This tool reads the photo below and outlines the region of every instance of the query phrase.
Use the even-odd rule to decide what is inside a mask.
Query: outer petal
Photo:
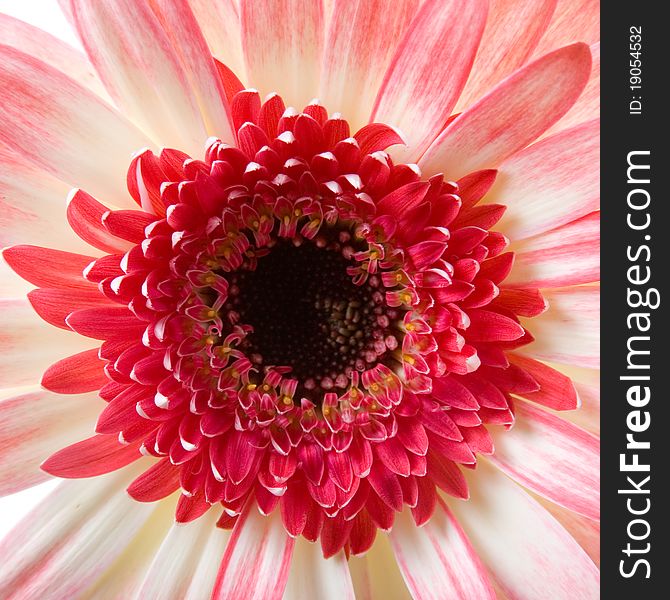
[[[199,600],[202,598],[209,598],[215,583],[220,563],[220,557],[224,554],[227,543],[230,537],[230,532],[210,525],[208,535],[202,545],[202,550],[199,562],[191,580],[185,600]],[[206,520],[216,515],[215,511],[209,511],[197,520]]]
[[[177,147],[196,156],[201,154],[207,135],[195,97],[168,36],[145,0],[112,0],[105,2],[90,0],[72,0],[72,10],[77,30],[88,55],[110,94],[123,110],[156,141],[165,146]]]
[[[282,597],[288,578],[291,558],[295,541],[287,535],[277,511],[268,517],[260,515],[254,507],[248,507],[245,513],[238,519],[222,560],[212,596],[212,600],[278,600]]]
[[[219,0],[215,2],[208,0],[189,0],[190,5],[206,40],[212,54],[234,72],[242,81],[246,81],[242,51],[239,12],[236,0]]]
[[[388,66],[396,51],[397,43],[403,36],[416,11],[418,4],[417,0],[402,0],[391,2],[380,0],[336,0],[333,9],[338,18],[331,19],[325,46],[324,63],[320,87],[319,98],[325,106],[342,113],[355,132],[369,121],[374,102]]]
[[[95,344],[73,333],[52,327],[43,322],[34,312],[27,300],[4,299],[0,301],[0,380],[4,387],[37,384],[46,368],[60,358],[91,348]]]
[[[207,133],[229,143],[235,142],[230,122],[230,111],[219,73],[198,23],[186,0],[153,0],[153,8],[159,15],[164,28],[179,56],[183,67],[200,109]]]
[[[460,526],[444,503],[439,501],[435,514],[425,526],[418,528],[406,511],[397,517],[390,538],[402,574],[414,598],[425,600],[439,600],[448,598],[452,600],[483,600],[496,598],[485,569]]]
[[[580,366],[595,369],[599,367],[599,288],[590,286],[544,291],[544,295],[550,307],[546,312],[532,320],[531,330],[535,338],[534,342],[518,350],[519,353],[543,360]]]
[[[525,63],[549,25],[557,0],[491,0],[486,28],[470,76],[458,102],[455,112],[459,112],[471,105],[506,77]]]
[[[93,394],[62,396],[34,387],[23,390],[18,394],[3,392],[0,402],[0,495],[10,494],[48,479],[48,475],[40,469],[40,464],[53,452],[82,438],[93,429],[96,417],[104,403]]]
[[[548,134],[566,129],[585,122],[599,117],[600,113],[600,43],[591,44],[592,64],[592,68],[589,80],[584,90],[577,101],[569,111],[553,126],[548,130]]]
[[[354,600],[355,596],[347,560],[343,552],[324,560],[319,544],[310,544],[302,539],[297,539],[294,552],[289,577],[282,600],[301,600],[307,598],[323,600]]]
[[[574,44],[551,53],[515,72],[473,106],[454,120],[434,142],[418,164],[423,172],[430,175],[441,171],[451,179],[457,179],[471,172],[497,166],[505,159],[530,143],[561,117],[574,103],[587,82],[591,65],[590,51],[586,44]]]
[[[149,144],[149,140],[112,108],[89,91],[58,71],[34,58],[10,48],[0,46],[0,87],[3,91],[3,117],[0,121],[0,139],[31,161],[63,181],[77,184],[101,198],[117,199],[125,197],[125,175],[131,152]]]
[[[8,15],[0,14],[0,38],[3,44],[15,48],[40,60],[60,71],[63,72],[104,99],[108,99],[108,95],[89,61],[85,55],[68,44],[37,27],[31,25]]]
[[[262,95],[275,91],[280,93],[288,105],[301,110],[314,96],[315,84],[319,79],[324,37],[324,23],[323,6],[321,0],[242,0],[241,8],[242,43],[249,84],[259,89]]]
[[[394,149],[392,153],[395,158],[404,162],[415,162],[439,133],[448,119],[469,74],[486,21],[487,3],[481,0],[426,0],[399,45],[394,58],[386,74],[372,112],[371,121],[383,122],[399,128],[403,133],[408,145],[408,149]]]
[[[560,418],[520,400],[515,405],[515,426],[508,431],[497,431],[498,435],[494,435],[495,453],[489,458],[493,463],[519,483],[554,502],[571,510],[595,520],[599,519],[599,470],[599,441],[597,437]]]
[[[547,511],[516,484],[496,469],[482,461],[469,480],[473,497],[466,503],[449,503],[476,550],[507,597],[522,600],[591,600],[599,595],[599,571],[580,546]]]
[[[599,163],[599,118],[549,137],[516,154],[501,165],[495,183],[484,199],[488,202],[504,204],[507,208],[497,227],[515,242],[566,224],[599,208],[599,173],[597,167]]]
[[[126,497],[123,491],[129,475],[115,473],[95,480],[63,483],[36,508],[28,514],[0,544],[0,560],[3,566],[0,576],[0,597],[27,600],[37,600],[45,598],[77,598],[97,580],[122,552],[153,510],[152,506],[139,504]]]
[[[216,527],[216,519],[213,510],[205,515],[189,524],[174,524],[163,541],[145,577],[142,587],[137,596],[138,599],[169,600],[176,598],[195,598],[192,594],[198,587],[201,594],[198,598],[207,598],[211,592],[216,571],[208,576],[201,570],[197,584],[195,576],[202,560],[218,560],[223,552],[223,548],[229,533]],[[222,552],[212,557],[206,556],[205,552],[214,548],[207,548],[208,544],[215,547]],[[209,544],[215,532],[218,539],[216,544]]]
[[[357,599],[372,600],[379,598],[392,598],[396,600],[412,600],[412,597],[399,570],[388,536],[378,534],[373,545],[368,552],[360,556],[351,556],[349,560],[349,566],[355,589]]]
[[[505,281],[505,285],[538,288],[567,286],[599,281],[600,271],[599,241],[600,221],[600,212],[595,212],[578,220],[546,233],[541,234],[523,241],[515,247],[515,261],[513,269]]]
[[[550,25],[535,51],[535,56],[539,56],[547,52],[576,41],[580,41],[592,44],[599,41],[600,25],[600,0],[559,0]]]
[[[0,246],[6,246],[18,243],[37,243],[55,246],[74,251],[91,251],[89,247],[71,231],[65,219],[65,202],[68,186],[29,162],[5,145],[0,142]]]

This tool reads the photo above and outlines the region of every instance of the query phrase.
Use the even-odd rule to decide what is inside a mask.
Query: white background
[[[28,22],[59,37],[71,44],[80,48],[77,38],[63,15],[56,0],[0,0],[0,12],[11,15]],[[56,481],[51,481],[8,497],[0,498],[0,537],[4,536],[18,520],[39,502],[55,485]]]

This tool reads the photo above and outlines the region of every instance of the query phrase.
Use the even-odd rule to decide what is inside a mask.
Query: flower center
[[[389,351],[398,347],[401,332],[392,329],[393,321],[398,318],[399,310],[386,307],[378,276],[356,285],[346,270],[355,264],[344,256],[353,249],[348,243],[352,235],[345,230],[326,231],[315,243],[308,241],[299,244],[283,240],[278,241],[266,256],[259,259],[255,269],[239,271],[230,277],[230,298],[225,308],[239,313],[242,322],[254,328],[239,347],[260,370],[270,367],[289,367],[291,376],[300,382],[295,398],[306,397],[317,404],[321,404],[323,392],[347,388],[354,370],[362,372],[380,362],[390,363]]]

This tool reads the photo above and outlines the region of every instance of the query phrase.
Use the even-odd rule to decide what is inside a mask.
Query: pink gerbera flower
[[[597,423],[598,208],[597,1],[484,0],[310,1],[76,0],[61,3],[81,39],[86,56],[24,23],[2,16],[0,49],[2,234],[5,261],[33,288],[23,300],[24,283],[3,271],[0,427],[0,492],[10,494],[54,476],[69,479],[21,522],[0,546],[2,598],[402,598],[596,598],[598,593],[598,456]]]

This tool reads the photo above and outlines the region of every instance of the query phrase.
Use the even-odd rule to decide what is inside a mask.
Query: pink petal
[[[526,146],[560,118],[573,105],[587,81],[591,66],[590,50],[586,44],[574,44],[551,53],[520,69],[506,79],[473,106],[456,118],[433,143],[419,163],[423,173],[430,175],[441,172],[451,179],[459,178],[473,171],[496,167],[508,157]]]
[[[599,41],[600,27],[600,0],[558,0],[551,22],[535,51],[535,56],[540,56],[549,51],[554,50],[567,44],[578,41],[592,44]]]
[[[140,502],[154,502],[160,500],[176,491],[180,486],[180,468],[174,465],[172,465],[168,457],[157,462],[139,476],[128,486],[127,491],[131,497]]]
[[[599,281],[600,274],[600,212],[594,212],[580,219],[550,231],[525,240],[516,247],[514,267],[504,283],[511,286],[543,288],[550,287],[561,287]]]
[[[112,108],[88,90],[58,71],[32,57],[7,47],[1,47],[0,57],[3,67],[0,73],[0,88],[12,91],[4,94],[3,102],[4,116],[0,123],[0,139],[31,161],[63,181],[77,184],[102,198],[123,198],[125,194],[125,175],[130,154],[135,150],[151,143],[144,135]]]
[[[591,73],[587,85],[577,101],[569,111],[553,126],[545,133],[550,134],[570,128],[590,120],[598,118],[600,114],[600,43],[595,43],[590,46],[593,61]]]
[[[239,12],[236,0],[219,0],[215,2],[208,0],[189,0],[188,2],[196,18],[213,56],[224,64],[242,79],[246,81],[242,51]]]
[[[73,233],[64,218],[64,200],[69,189],[67,185],[33,164],[4,144],[0,142],[0,245],[7,246],[18,243],[37,243],[60,247],[67,250],[89,252],[93,250]]]
[[[66,478],[84,478],[104,474],[121,468],[141,458],[137,443],[128,445],[120,444],[116,436],[99,434],[68,446],[51,455],[41,466],[43,470],[54,476]]]
[[[342,551],[337,554],[325,560],[318,545],[308,543],[303,540],[297,540],[291,564],[290,573],[282,600],[302,600],[306,598],[322,600],[354,600],[355,596],[347,559]]]
[[[415,14],[418,2],[414,0],[401,0],[383,3],[355,0],[335,0],[333,8],[336,18],[331,19],[326,40],[323,67],[319,92],[319,98],[328,109],[341,112],[355,131],[369,121],[375,99],[397,46]]]
[[[41,381],[42,386],[48,390],[62,394],[74,394],[98,390],[109,381],[103,368],[106,363],[98,358],[98,349],[93,348],[60,360],[46,369]]]
[[[142,528],[152,512],[152,507],[135,502],[122,493],[128,478],[127,474],[114,474],[92,480],[62,483],[20,522],[0,544],[0,557],[3,567],[0,573],[0,592],[4,597],[25,598],[76,598],[84,596],[136,539],[136,535]]]
[[[90,63],[85,55],[68,44],[39,28],[5,14],[0,14],[0,35],[3,45],[10,46],[39,60],[64,73],[102,98],[106,100],[108,95]]]
[[[70,332],[49,326],[40,319],[25,299],[17,300],[5,299],[0,301],[0,379],[5,387],[36,384],[47,367],[65,356],[90,349],[93,343]]]
[[[211,515],[206,515],[191,523],[172,525],[161,543],[145,576],[137,598],[165,599],[174,598],[196,600],[209,597],[216,573],[210,566],[218,562],[225,548],[225,543],[229,537],[230,533],[217,527],[213,510]]]
[[[526,398],[554,410],[563,411],[579,409],[580,402],[575,385],[569,377],[545,364],[523,356],[508,352],[507,356],[510,362],[528,373],[540,386],[540,390],[532,392],[525,392],[521,394]]]
[[[432,518],[425,526],[418,528],[406,512],[398,516],[390,537],[395,556],[404,579],[413,597],[425,600],[440,600],[449,598],[455,600],[494,600],[496,597],[486,571],[459,524],[441,499]]]
[[[580,545],[586,552],[596,565],[600,567],[600,522],[592,520],[541,498],[540,503],[551,513]]]
[[[401,40],[383,81],[372,112],[371,121],[383,122],[400,128],[408,144],[408,149],[394,149],[392,153],[395,159],[405,162],[415,162],[440,132],[451,113],[470,71],[486,20],[487,3],[479,0],[426,0]]]
[[[2,254],[4,259],[15,272],[35,286],[55,288],[81,288],[89,290],[96,289],[94,285],[84,280],[82,274],[84,270],[95,258],[79,254],[35,246],[27,245],[18,245],[3,249]]]
[[[470,75],[454,112],[458,113],[470,106],[506,77],[524,64],[537,45],[541,37],[550,23],[556,0],[495,0],[490,3],[487,25]]]
[[[230,143],[235,142],[230,122],[230,110],[219,74],[202,31],[192,9],[186,1],[176,2],[172,0],[156,0],[152,6],[178,54],[201,113],[208,133]]]
[[[535,341],[517,351],[521,354],[551,362],[565,363],[594,369],[599,367],[599,300],[600,296],[598,287],[576,287],[559,290],[548,290],[544,293],[550,307],[545,313],[533,319],[531,328]]]
[[[599,442],[598,438],[562,419],[529,404],[520,401],[515,404],[516,421],[513,428],[494,436],[496,452],[490,459],[495,465],[519,483],[561,506],[595,520],[599,520],[599,467]]]
[[[82,190],[76,189],[71,192],[68,198],[67,211],[67,221],[76,234],[90,245],[107,253],[124,253],[132,247],[130,243],[111,234],[103,225],[103,215],[111,209],[97,201],[94,197]]]
[[[281,600],[286,586],[295,541],[288,536],[277,513],[267,517],[259,514],[254,507],[248,507],[245,513],[238,519],[222,560],[215,585],[211,596],[211,600]]]
[[[499,229],[515,242],[550,230],[566,224],[599,208],[599,171],[593,166],[599,164],[599,120],[596,119],[542,140],[511,157],[501,165],[496,182],[486,197],[486,202],[501,203],[508,207],[499,224]]]
[[[599,571],[580,546],[546,510],[504,474],[481,460],[476,471],[469,480],[473,497],[466,503],[451,502],[450,506],[478,554],[505,595],[510,598],[522,598],[526,600],[591,600],[599,595]]]
[[[39,467],[43,460],[57,450],[83,437],[89,433],[103,402],[91,394],[62,397],[36,388],[30,388],[19,395],[9,397],[5,391],[0,404],[0,454],[3,466],[0,472],[0,495],[11,494],[50,478]]]
[[[90,60],[110,94],[127,115],[154,140],[164,146],[176,147],[194,155],[201,154],[208,133],[203,123],[195,96],[170,39],[147,3],[122,0],[101,3],[94,0],[73,0],[72,4],[75,26]],[[136,150],[148,144],[143,144],[133,148]]]
[[[319,81],[321,60],[324,38],[324,21],[323,6],[321,0],[276,0],[269,2],[259,2],[255,0],[242,0],[241,5],[242,46],[249,81],[258,88],[262,96],[275,92],[280,93],[288,106],[301,110],[315,95],[315,82]],[[290,27],[285,21],[290,18]]]

